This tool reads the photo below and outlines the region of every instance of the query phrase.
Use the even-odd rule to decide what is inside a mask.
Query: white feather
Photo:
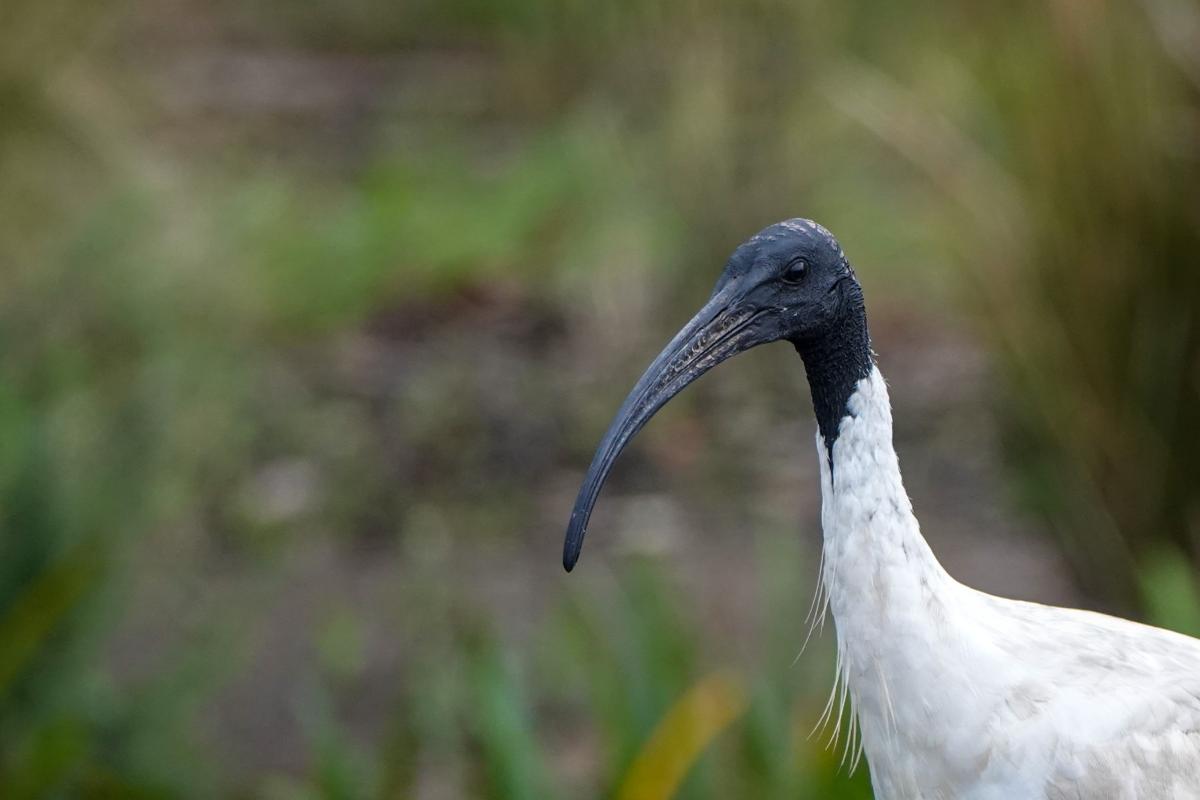
[[[857,719],[845,744],[849,754],[857,729],[878,800],[991,800],[1085,798],[1112,800],[1175,800],[1200,797],[1200,640],[1099,614],[994,597],[959,584],[945,572],[923,538],[903,486],[892,439],[891,410],[883,377],[875,370],[858,384],[834,445],[832,474],[824,442],[817,436],[822,485],[823,592],[837,628],[838,677],[819,728],[846,702]]]

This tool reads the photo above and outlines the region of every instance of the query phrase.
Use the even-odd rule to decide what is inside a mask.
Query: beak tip
[[[580,555],[582,542],[573,540],[575,537],[569,537],[564,546],[562,564],[566,572],[570,573],[576,565]]]

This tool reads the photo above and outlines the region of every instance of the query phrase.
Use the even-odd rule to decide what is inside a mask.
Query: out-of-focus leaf
[[[1176,551],[1164,550],[1153,554],[1141,571],[1141,587],[1147,603],[1149,619],[1158,625],[1192,636],[1200,636],[1200,576],[1189,561]]]
[[[14,681],[54,633],[61,622],[75,607],[96,579],[104,563],[100,558],[102,552],[97,541],[93,539],[82,542],[37,576],[9,607],[0,619],[0,699],[6,694]]]
[[[618,800],[669,800],[707,747],[746,707],[746,696],[739,677],[729,672],[718,672],[707,676],[690,688],[668,711],[633,763],[617,794]]]
[[[553,796],[547,776],[544,771],[544,758],[536,738],[522,690],[500,650],[482,633],[469,649],[470,666],[469,673],[473,685],[472,702],[468,714],[472,718],[483,754],[485,770],[485,796],[497,800],[535,800]]]

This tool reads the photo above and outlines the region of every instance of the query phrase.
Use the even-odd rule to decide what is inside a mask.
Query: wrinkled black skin
[[[870,374],[872,360],[861,287],[835,238],[825,229],[807,220],[795,219],[771,225],[737,248],[730,258],[707,304],[660,354],[630,393],[600,444],[579,493],[567,530],[563,558],[564,568],[571,571],[579,555],[587,523],[602,484],[620,451],[654,413],[678,392],[720,362],[754,346],[781,340],[790,341],[804,361],[819,430],[831,458],[840,422],[848,413],[847,403],[858,381]],[[795,265],[804,262],[802,273]]]
[[[836,240],[826,229],[806,220],[789,220],[767,228],[736,249],[713,293],[717,293],[726,281],[742,279],[753,284],[741,302],[763,308],[777,309],[765,321],[761,339],[742,349],[783,338],[791,342],[804,361],[819,430],[831,456],[841,419],[847,414],[846,404],[857,382],[868,375],[873,364],[861,286]],[[809,265],[804,278],[794,285],[780,279],[789,264],[800,257]]]

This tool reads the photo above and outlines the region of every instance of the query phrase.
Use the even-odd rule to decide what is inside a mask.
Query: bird
[[[599,445],[578,494],[567,528],[562,563],[569,573],[578,560],[592,509],[617,456],[651,417],[682,389],[728,358],[761,344],[786,340],[798,352],[810,387],[821,488],[822,556],[818,591],[833,620],[837,649],[834,694],[846,698],[855,751],[864,755],[876,799],[883,800],[1150,800],[1200,798],[1200,639],[1100,613],[999,597],[967,587],[949,575],[924,539],[903,482],[893,441],[891,404],[868,331],[863,290],[840,244],[825,227],[798,217],[770,225],[733,250],[708,301],[652,362],[627,396]]]

